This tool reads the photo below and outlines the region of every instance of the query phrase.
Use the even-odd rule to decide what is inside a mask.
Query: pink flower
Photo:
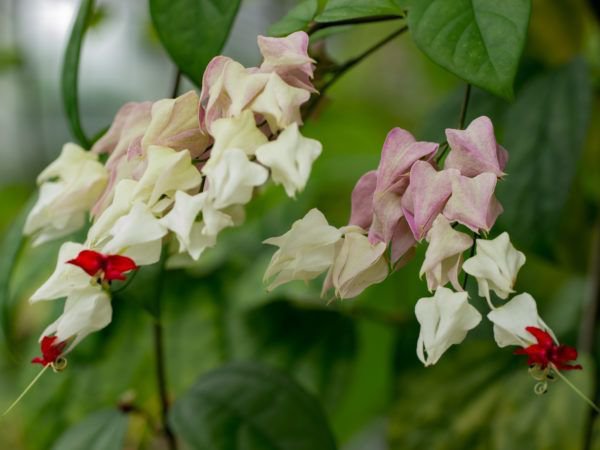
[[[465,130],[446,129],[446,137],[451,150],[445,161],[444,168],[458,169],[463,176],[474,177],[485,172],[490,172],[501,178],[508,159],[508,153],[504,148],[497,144],[492,123],[488,117],[482,116],[471,122]]]
[[[410,185],[402,200],[403,211],[409,225],[416,240],[421,241],[426,235],[436,218],[443,210],[452,193],[453,179],[460,176],[459,171],[452,169],[437,171],[430,163],[423,161],[417,161],[413,166],[410,173]]]
[[[497,179],[495,175],[490,172],[486,172],[471,178],[459,175],[452,178],[452,195],[443,210],[444,215],[450,222],[458,222],[466,226],[473,231],[478,232],[481,230],[488,232],[492,227],[503,208],[497,200],[494,195]]]
[[[309,37],[305,32],[299,31],[282,38],[278,38],[259,36],[257,40],[259,48],[264,59],[260,67],[260,71],[265,72],[275,72],[288,84],[295,87],[304,89],[311,92],[316,92],[312,82],[315,61],[308,56],[308,51]]]

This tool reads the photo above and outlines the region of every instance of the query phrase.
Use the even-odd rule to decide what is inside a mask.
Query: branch
[[[341,26],[354,25],[366,24],[384,22],[397,20],[402,19],[406,16],[400,15],[383,15],[377,16],[365,17],[350,19],[336,21],[330,22],[318,22],[312,21],[307,30],[307,34],[311,35],[320,30],[328,28]]]
[[[408,26],[404,26],[386,37],[359,55],[338,66],[334,69],[332,78],[323,85],[320,89],[320,95],[306,105],[306,107],[303,112],[303,118],[306,119],[313,113],[329,88],[334,84],[347,72],[366,58],[394,39],[408,30]]]

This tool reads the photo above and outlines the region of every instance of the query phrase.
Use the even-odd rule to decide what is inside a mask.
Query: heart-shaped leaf
[[[409,8],[408,21],[414,41],[421,50],[435,62],[461,78],[496,95],[509,99],[513,97],[513,83],[526,38],[531,6],[531,0],[413,0]]]
[[[127,430],[128,420],[125,414],[117,410],[104,410],[95,413],[89,416],[81,422],[66,431],[55,443],[52,448],[54,450],[122,450],[125,436]]]
[[[150,10],[152,19],[160,40],[175,63],[183,73],[189,77],[192,82],[200,86],[204,70],[209,61],[220,52],[225,43],[239,7],[240,0],[150,0]]]
[[[285,375],[266,367],[252,364],[234,364],[211,372],[201,377],[192,388],[175,403],[171,411],[171,423],[177,435],[182,437],[192,448],[218,450],[336,450],[336,445],[325,416],[319,403],[296,383]]]
[[[385,16],[403,16],[403,8],[399,5],[404,2],[397,0],[330,0],[323,11],[316,17],[316,22],[330,22],[370,17]]]
[[[560,69],[539,75],[526,84],[519,93],[517,101],[506,112],[503,146],[509,150],[509,160],[506,170],[508,175],[505,182],[499,184],[498,196],[506,209],[500,217],[501,224],[505,226],[518,243],[528,248],[548,244],[557,228],[569,193],[588,127],[592,94],[585,63],[580,59]]]

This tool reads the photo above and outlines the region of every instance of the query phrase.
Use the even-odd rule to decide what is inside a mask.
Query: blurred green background
[[[483,322],[462,345],[450,349],[435,367],[425,369],[414,354],[419,329],[412,309],[418,299],[429,294],[418,276],[423,247],[411,263],[353,301],[326,303],[319,298],[320,283],[294,283],[267,294],[260,280],[274,249],[260,244],[263,239],[280,234],[312,207],[319,207],[336,227],[348,223],[351,188],[363,172],[377,167],[382,141],[393,126],[405,127],[419,138],[442,141],[444,128],[457,126],[464,84],[421,54],[405,34],[350,71],[328,93],[317,113],[307,121],[303,133],[322,142],[324,149],[305,192],[291,202],[278,187],[268,186],[249,206],[246,224],[226,232],[194,269],[169,271],[164,307],[169,385],[174,398],[187,389],[200,374],[233,360],[260,360],[288,372],[321,401],[343,450],[458,449],[582,449],[589,413],[585,404],[560,381],[550,387],[548,395],[536,396],[524,360],[496,347],[489,324]],[[599,335],[580,332],[593,302],[597,302],[600,264],[592,264],[600,233],[600,32],[591,5],[582,0],[534,0],[528,42],[517,81],[515,102],[510,104],[475,89],[467,117],[485,114],[494,118],[498,138],[512,156],[499,196],[506,212],[493,235],[507,229],[528,259],[515,289],[531,293],[538,301],[542,315],[562,341],[592,352],[581,357],[586,370],[571,377],[587,393],[593,396]],[[35,175],[56,156],[70,138],[60,99],[59,78],[63,50],[77,5],[75,0],[0,0],[0,230],[4,239],[3,255],[14,240],[10,227],[34,191]],[[145,290],[128,289],[114,299],[114,320],[108,328],[87,338],[69,358],[69,370],[59,375],[47,374],[8,418],[0,419],[0,449],[48,449],[66,429],[92,412],[130,401],[153,414],[157,414],[150,315],[141,308]],[[122,103],[168,97],[175,71],[153,32],[145,1],[102,0],[85,42],[80,79],[81,108],[85,127],[92,132],[105,127]],[[28,361],[36,354],[38,333],[60,312],[59,302],[30,306],[26,299],[54,268],[58,242],[20,252],[9,291],[9,329],[3,338],[7,348],[0,360],[0,409],[4,409],[38,372]],[[293,7],[294,1],[244,0],[224,53],[250,66],[260,62],[255,38]],[[325,38],[325,50],[338,62],[354,56],[398,27],[392,23],[346,27]],[[160,448],[138,413],[131,413],[126,448]],[[596,431],[595,448],[600,449],[600,432]]]

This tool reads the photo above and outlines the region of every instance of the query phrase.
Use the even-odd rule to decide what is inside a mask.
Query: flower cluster
[[[434,296],[418,300],[414,311],[421,328],[416,354],[425,365],[435,364],[449,347],[462,342],[469,331],[481,323],[482,315],[470,302],[465,287],[458,281],[461,270],[477,279],[479,295],[485,298],[491,310],[487,317],[493,323],[495,339],[500,347],[515,345],[522,348],[515,353],[529,355],[529,362],[543,371],[581,368],[567,363],[577,358],[575,349],[558,345],[555,336],[538,315],[535,300],[527,293],[517,295],[500,307],[493,306],[491,292],[504,301],[512,294],[518,271],[525,262],[525,256],[513,247],[506,232],[492,240],[485,239],[503,208],[494,195],[497,182],[503,178],[509,153],[496,142],[492,123],[488,117],[478,117],[464,130],[446,129],[448,152],[440,168],[444,153],[436,143],[418,141],[407,131],[397,128],[389,133],[383,146],[379,168],[362,175],[352,193],[352,209],[349,224],[339,229],[330,225],[322,213],[313,209],[284,235],[264,241],[278,247],[265,274],[270,289],[292,280],[311,280],[327,271],[322,293],[334,288],[336,296],[343,299],[357,296],[369,286],[384,280],[391,270],[398,269],[412,257],[417,244],[425,241],[427,246],[420,272]],[[463,263],[464,254],[469,248],[476,251]]]
[[[84,243],[65,242],[61,247],[55,272],[32,296],[32,302],[67,297],[63,314],[43,332],[41,340],[43,357],[34,361],[48,365],[86,336],[110,324],[112,313],[110,287],[112,281],[125,279],[128,272],[159,261],[165,242],[170,241],[169,254],[184,254],[190,260],[197,260],[206,249],[215,246],[220,231],[243,222],[245,206],[251,199],[256,188],[270,180],[282,186],[290,197],[303,190],[310,174],[312,164],[321,152],[321,144],[300,134],[301,117],[300,107],[315,91],[311,83],[315,63],[307,54],[308,36],[301,31],[284,38],[257,38],[264,59],[260,67],[246,68],[232,59],[221,56],[212,59],[205,72],[200,96],[191,91],[177,98],[124,105],[118,112],[109,130],[88,152],[74,144],[65,144],[61,156],[39,175],[40,197],[28,217],[24,232],[33,237],[34,245],[66,235],[84,226],[88,216],[93,218]]]

